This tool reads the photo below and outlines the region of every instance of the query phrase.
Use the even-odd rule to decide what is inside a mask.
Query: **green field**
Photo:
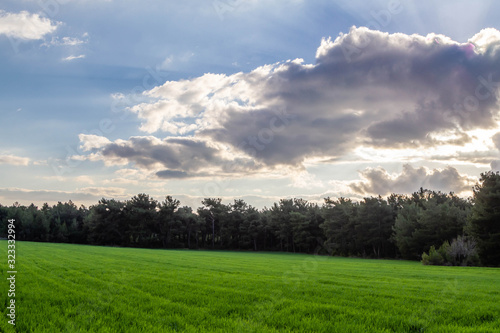
[[[3,332],[291,332],[500,332],[500,269],[486,268],[424,266],[417,262],[386,260],[371,260],[277,253],[159,250],[101,247],[43,243],[17,242],[16,321],[15,331],[7,322],[6,241],[0,241],[4,262],[2,266],[2,318],[0,328]]]

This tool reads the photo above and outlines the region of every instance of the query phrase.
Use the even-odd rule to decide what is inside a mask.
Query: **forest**
[[[46,202],[41,208],[34,205],[24,206],[17,203],[10,206],[0,205],[0,236],[5,237],[9,218],[15,220],[16,240],[130,247],[270,251],[280,251],[371,258],[390,258],[422,260],[423,264],[500,266],[500,174],[492,172],[482,173],[479,182],[473,189],[473,198],[462,198],[452,193],[444,193],[422,188],[410,195],[392,194],[388,197],[367,197],[360,201],[355,201],[345,198],[326,198],[321,206],[299,198],[283,199],[269,207],[259,210],[240,199],[225,205],[220,198],[205,198],[195,212],[191,207],[181,205],[180,201],[168,195],[163,201],[158,201],[143,192],[125,201],[103,198],[96,205],[78,207],[71,201],[50,206]]]

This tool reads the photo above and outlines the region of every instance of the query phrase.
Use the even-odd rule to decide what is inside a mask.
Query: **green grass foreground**
[[[2,257],[2,318],[0,322],[0,331],[7,332],[298,332],[500,332],[500,269],[486,268],[424,266],[417,262],[386,260],[368,260],[295,254],[204,251],[157,250],[23,242],[16,242],[16,322],[15,331],[7,321],[6,241],[0,241]]]

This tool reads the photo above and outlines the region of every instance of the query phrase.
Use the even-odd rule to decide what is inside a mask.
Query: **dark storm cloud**
[[[164,170],[156,173],[156,174],[159,178],[166,179],[177,179],[188,178],[189,176],[186,172],[182,171],[174,170]]]
[[[159,164],[169,169],[195,171],[201,168],[205,165],[212,165],[222,162],[216,149],[208,146],[206,142],[183,138],[168,138],[161,140],[151,137],[133,137],[126,141],[122,141],[110,143],[103,147],[101,152],[104,158],[114,158],[123,159],[129,162],[133,162],[140,167],[147,168],[153,168]]]
[[[441,36],[424,36],[385,33],[359,28],[339,37],[334,41],[324,41],[318,52],[317,63],[313,66],[294,61],[276,65],[265,74],[258,84],[244,76],[239,77],[253,93],[255,105],[268,105],[272,107],[247,110],[240,106],[236,108],[228,107],[224,110],[224,117],[211,129],[202,129],[199,134],[236,146],[245,141],[253,141],[252,147],[256,157],[269,165],[282,164],[297,164],[307,157],[340,155],[363,143],[377,147],[423,147],[442,143],[431,139],[429,134],[444,131],[455,131],[463,135],[465,130],[477,128],[489,128],[496,125],[495,119],[498,109],[497,91],[500,80],[500,54],[497,50],[499,33],[492,29],[483,31],[472,39],[470,43],[459,44]],[[269,127],[268,123],[275,115],[274,109],[281,107],[295,117],[283,131],[275,132],[270,140],[255,140],[259,133]],[[479,45],[484,36],[489,36],[488,43]]]
[[[215,175],[244,173],[248,174],[258,170],[262,167],[249,158],[240,158],[236,157],[231,159],[222,156],[221,150],[211,146],[208,142],[188,137],[168,137],[162,140],[152,136],[142,137],[132,137],[127,140],[117,140],[113,143],[101,137],[81,135],[82,146],[98,148],[98,154],[90,154],[89,160],[103,160],[111,164],[126,164],[130,163],[141,169],[156,171],[156,176],[165,179],[175,179],[195,177],[211,177]]]

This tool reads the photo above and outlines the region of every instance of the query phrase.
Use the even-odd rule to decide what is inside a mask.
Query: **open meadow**
[[[158,250],[44,243],[16,242],[16,326],[8,325],[7,306],[6,258],[2,266],[2,317],[0,331],[7,332],[291,332],[500,332],[500,269],[488,268],[424,266],[418,262],[387,260],[372,260],[279,253],[232,252],[179,250]],[[7,241],[0,241],[3,254],[7,246]]]

